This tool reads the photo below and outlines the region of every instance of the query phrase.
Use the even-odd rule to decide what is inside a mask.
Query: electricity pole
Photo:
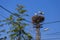
[[[41,40],[41,33],[40,32],[41,24],[44,20],[45,19],[42,12],[38,13],[41,15],[35,14],[32,18],[32,22],[34,26],[35,24],[35,27],[34,27],[36,30],[36,40]]]
[[[40,28],[36,28],[36,40],[40,40],[41,38]],[[37,26],[36,25],[36,27],[37,27]]]

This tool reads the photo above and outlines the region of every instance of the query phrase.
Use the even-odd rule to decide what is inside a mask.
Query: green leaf
[[[18,18],[17,21],[21,21],[25,19],[23,18]]]
[[[22,32],[23,34],[27,35],[27,34],[23,29]]]
[[[25,23],[21,23],[24,25],[22,26],[28,26],[30,24]]]
[[[17,34],[12,34],[9,36],[13,37],[17,36]]]
[[[32,39],[32,37],[29,33],[28,36],[27,34],[28,38]]]
[[[14,29],[14,30],[11,31],[13,32],[18,32],[18,29]]]
[[[24,8],[24,6],[22,5],[17,4],[17,5],[18,8],[15,9],[20,10]]]
[[[26,10],[20,10],[20,13],[22,13],[26,12]]]
[[[11,14],[9,18],[6,18],[6,20],[10,20],[10,22],[13,18],[13,14],[12,16]]]
[[[16,13],[14,15],[19,17],[20,15]]]
[[[23,26],[18,26],[19,29],[23,29]]]
[[[10,15],[10,18],[8,19],[12,20],[13,19],[13,15]]]

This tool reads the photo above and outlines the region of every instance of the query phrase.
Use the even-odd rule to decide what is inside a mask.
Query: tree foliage
[[[25,11],[24,6],[20,5],[17,5],[17,8],[16,8],[18,12],[16,14],[15,12],[13,16],[12,13],[7,19],[0,21],[1,22],[5,22],[5,24],[6,26],[6,24],[11,25],[11,30],[10,30],[7,32],[8,34],[11,33],[10,36],[11,40],[16,40],[14,39],[19,40],[31,40],[32,38],[32,37],[29,32],[28,34],[25,30],[24,32],[25,29],[24,28],[28,25],[25,21],[24,23],[25,18],[24,17],[29,15],[25,14],[26,10]],[[4,24],[1,24],[0,26],[3,26]],[[14,17],[14,15],[15,15],[15,16]]]

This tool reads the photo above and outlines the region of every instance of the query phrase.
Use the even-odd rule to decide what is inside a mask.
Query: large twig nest
[[[44,16],[40,16],[36,15],[32,17],[32,23],[39,23],[44,21]]]

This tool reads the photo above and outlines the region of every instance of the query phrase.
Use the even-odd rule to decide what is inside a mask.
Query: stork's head
[[[36,12],[34,15],[38,15]]]
[[[40,11],[38,11],[39,14],[44,15],[44,12]]]

